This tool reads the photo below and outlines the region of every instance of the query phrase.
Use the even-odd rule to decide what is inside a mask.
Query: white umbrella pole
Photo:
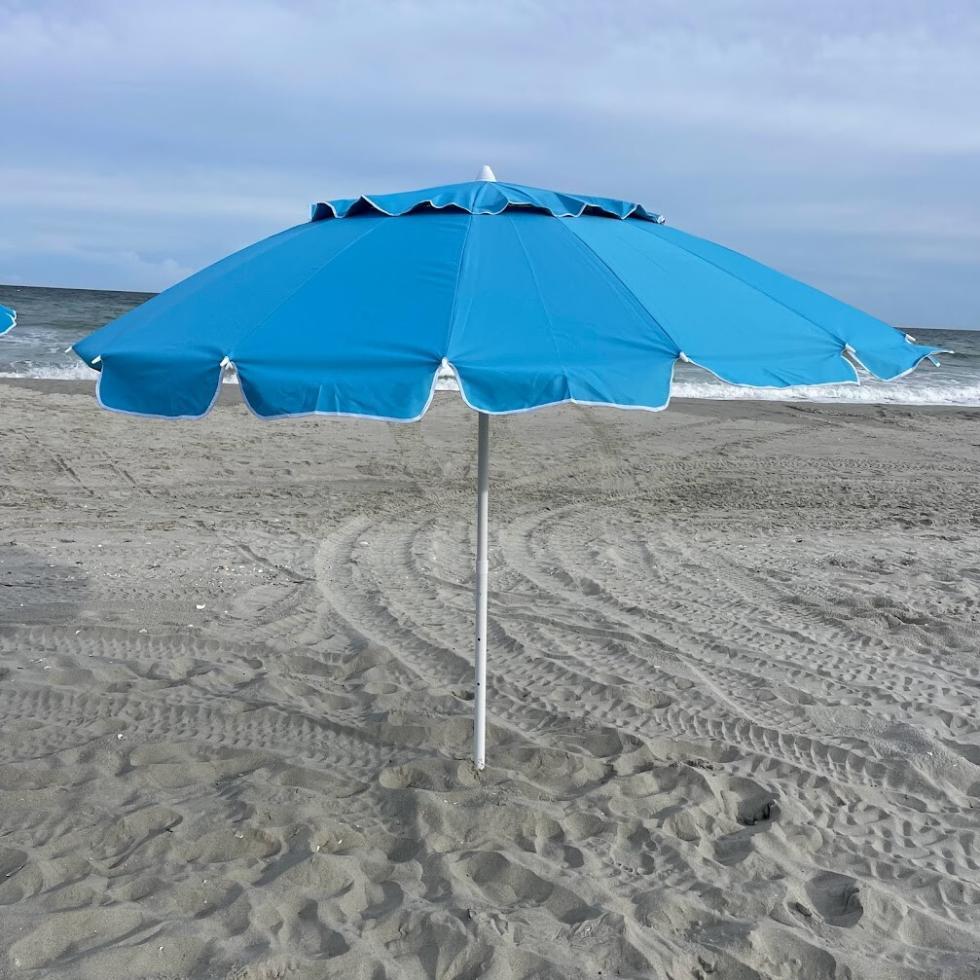
[[[478,418],[477,524],[476,602],[474,720],[474,763],[478,771],[485,768],[487,609],[488,593],[488,506],[489,484],[489,415],[480,411]]]

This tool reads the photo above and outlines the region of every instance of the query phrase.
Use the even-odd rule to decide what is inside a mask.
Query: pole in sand
[[[475,654],[474,725],[474,763],[477,770],[485,769],[487,608],[488,594],[488,523],[489,459],[489,415],[481,411],[478,416],[477,524],[477,550],[475,604],[476,608]]]

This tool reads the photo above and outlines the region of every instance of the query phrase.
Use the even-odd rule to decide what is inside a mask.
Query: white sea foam
[[[80,361],[72,363],[64,364],[31,365],[13,370],[0,371],[0,378],[23,378],[47,380],[96,380],[99,373]]]
[[[857,384],[814,386],[800,386],[788,388],[756,388],[730,385],[713,379],[701,381],[673,381],[671,398],[690,398],[724,400],[844,402],[878,404],[937,405],[980,406],[980,383],[950,384],[943,386],[920,385],[904,381],[892,383],[870,381]],[[454,374],[441,372],[437,377],[436,390],[459,391]]]
[[[683,381],[674,383],[671,397],[734,400],[841,402],[884,404],[980,406],[980,384],[951,384],[936,386],[903,382],[868,382],[853,384],[780,388],[757,388],[734,386],[718,382],[698,382]]]
[[[100,373],[79,360],[72,363],[62,364],[31,365],[13,370],[0,371],[0,378],[13,378],[47,380],[97,380]],[[232,372],[227,372],[223,378],[223,382],[237,384],[237,376]]]

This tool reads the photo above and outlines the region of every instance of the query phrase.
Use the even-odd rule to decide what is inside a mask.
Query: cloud
[[[172,257],[180,268],[194,267],[302,217],[314,199],[467,179],[486,161],[513,180],[640,199],[678,224],[785,267],[831,291],[845,285],[851,298],[880,315],[907,321],[910,314],[969,324],[980,314],[930,290],[940,256],[976,255],[980,210],[975,175],[980,159],[980,128],[970,124],[980,92],[980,13],[972,3],[921,4],[896,0],[802,5],[792,0],[674,3],[501,0],[492,3],[218,1],[210,3],[36,0],[0,4],[0,36],[8,84],[0,92],[0,125],[19,142],[0,164],[1,239],[34,238],[39,229],[71,240],[74,258],[52,252],[46,282],[90,271],[75,264],[88,248]],[[104,264],[97,285],[143,286],[140,267],[120,260],[117,273]],[[826,249],[851,251],[849,268],[836,271]]]
[[[115,288],[152,292],[161,290],[196,271],[194,267],[183,264],[172,256],[145,254],[133,249],[103,247],[86,242],[80,245],[71,239],[40,235],[32,241],[18,242],[15,250],[7,241],[0,241],[0,270],[7,270],[0,280],[7,283],[34,284],[44,281],[44,270],[54,263],[61,269],[58,285],[75,288],[92,288],[92,282],[116,282]]]

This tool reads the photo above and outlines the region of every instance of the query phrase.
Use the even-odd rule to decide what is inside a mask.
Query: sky
[[[307,219],[312,201],[470,180],[486,162],[502,180],[640,201],[679,228],[722,242],[898,325],[980,328],[980,3],[889,0],[638,2],[608,0],[441,2],[214,0],[0,0],[0,283],[156,291],[252,241]]]

